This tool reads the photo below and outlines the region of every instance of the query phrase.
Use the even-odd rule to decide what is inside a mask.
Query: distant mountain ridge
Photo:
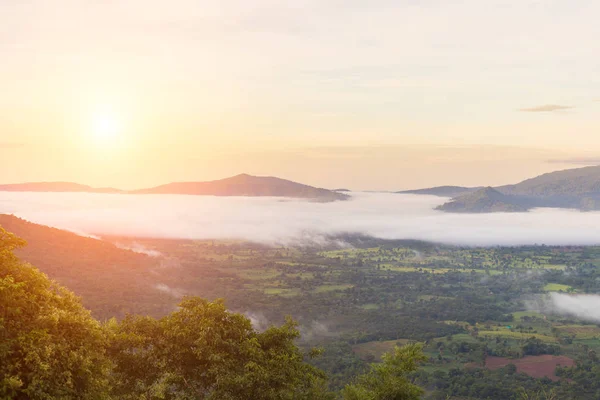
[[[578,209],[584,211],[600,210],[600,166],[592,166],[551,172],[511,185],[506,185],[493,188],[469,188],[453,186],[446,186],[402,192],[403,193],[429,194],[445,197],[454,197],[451,201],[444,204],[437,209],[450,212],[478,213],[485,212],[509,212],[526,211],[532,208],[543,207]],[[447,195],[453,190],[446,188],[455,188],[457,193],[452,196]]]
[[[275,177],[263,177],[253,176],[246,174],[241,174],[233,177],[213,181],[203,182],[186,182],[172,183],[152,188],[133,191],[130,193],[137,194],[177,194],[200,195],[231,196],[244,196],[255,197],[264,196],[289,197],[311,199],[325,201],[346,200],[350,196],[327,189],[314,187]]]
[[[587,167],[557,171],[545,174],[526,180],[514,185],[507,185],[496,188],[502,192],[508,194],[536,196],[586,195],[592,193],[600,193],[600,166]]]
[[[457,197],[446,203],[436,208],[436,209],[449,212],[460,213],[476,213],[499,212],[523,212],[528,210],[528,206],[524,204],[515,196],[506,195],[491,187],[485,187],[474,192],[470,192]]]
[[[247,174],[241,174],[236,176],[219,180],[203,182],[181,182],[171,183],[151,188],[130,191],[126,191],[110,188],[93,188],[89,186],[66,182],[48,182],[7,185],[0,185],[0,191],[23,192],[69,192],[146,194],[172,194],[195,195],[232,196],[242,196],[253,197],[266,196],[299,198],[325,202],[340,200],[347,200],[350,196],[334,191],[302,184],[280,178],[252,176]]]
[[[443,197],[455,197],[467,193],[472,193],[482,188],[480,187],[472,187],[450,186],[438,186],[436,187],[421,189],[400,191],[395,193],[404,194],[408,194],[431,195]]]

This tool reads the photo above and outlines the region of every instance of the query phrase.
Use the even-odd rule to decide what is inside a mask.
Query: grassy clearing
[[[531,311],[518,311],[520,312],[516,312],[512,313],[513,317],[515,321],[521,321],[522,317],[531,317],[544,318],[544,315],[537,312]]]
[[[367,303],[369,304],[364,304],[359,307],[363,309],[364,310],[375,310],[379,309],[379,305],[374,303]]]
[[[512,339],[525,340],[531,337],[534,337],[548,343],[554,343],[558,340],[554,337],[541,334],[537,333],[521,332],[511,331],[507,329],[503,330],[498,330],[480,331],[479,335],[486,337],[497,337],[508,338]]]
[[[286,277],[291,278],[314,279],[314,274],[311,272],[301,272],[299,273],[286,273]]]
[[[247,270],[238,270],[237,273],[239,276],[245,279],[256,280],[262,280],[273,279],[281,274],[278,270],[258,269],[249,269]]]
[[[363,343],[353,346],[352,349],[357,356],[364,360],[369,361],[379,361],[384,353],[388,352],[393,350],[395,346],[401,346],[407,344],[409,341],[406,339],[397,339],[399,340],[381,341],[375,341]]]
[[[538,268],[557,270],[563,270],[567,267],[564,265],[559,265],[547,264],[543,264]]]
[[[446,337],[442,337],[434,339],[434,342],[441,342],[450,343],[454,341],[459,342],[478,343],[477,339],[474,337],[468,334],[454,334],[449,342]]]
[[[377,255],[380,249],[379,247],[374,247],[376,248],[356,249],[357,248],[334,250],[330,251],[320,252],[319,255],[329,258],[335,258],[339,257],[341,258],[350,257],[365,256],[365,257]]]
[[[392,271],[399,272],[426,272],[438,274],[446,273],[450,271],[454,271],[454,269],[446,268],[436,268],[436,269],[416,267],[396,266],[382,266],[382,270]]]
[[[313,292],[316,293],[322,293],[335,291],[344,290],[354,287],[354,285],[350,284],[340,284],[338,285],[322,285],[317,287]]]
[[[295,288],[266,288],[262,290],[264,291],[263,292],[268,295],[277,295],[285,297],[293,297],[299,295],[300,291],[299,289]]]
[[[578,339],[595,339],[600,337],[600,327],[593,325],[567,325],[563,326],[557,326],[556,329],[560,332],[566,334],[570,334],[574,335]]]
[[[571,287],[567,285],[554,283],[549,283],[544,286],[544,290],[548,292],[557,292],[561,291],[563,292],[567,292]]]

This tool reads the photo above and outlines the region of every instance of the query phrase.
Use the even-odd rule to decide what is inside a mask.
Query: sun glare
[[[92,134],[97,144],[113,144],[118,139],[122,132],[122,122],[114,114],[106,113],[101,113],[94,116],[92,123]]]

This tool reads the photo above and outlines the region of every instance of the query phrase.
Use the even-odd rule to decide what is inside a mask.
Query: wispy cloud
[[[551,159],[546,162],[550,163],[564,164],[585,165],[600,165],[600,157],[574,157],[576,158],[558,159]]]
[[[573,295],[561,293],[552,293],[547,296],[539,298],[531,302],[527,303],[528,308],[537,311],[575,317],[588,321],[596,322],[600,322],[600,296],[596,295]]]
[[[536,107],[525,108],[519,109],[519,111],[526,112],[552,112],[563,111],[574,108],[574,107],[570,106],[553,104],[546,104],[548,105],[534,106]]]

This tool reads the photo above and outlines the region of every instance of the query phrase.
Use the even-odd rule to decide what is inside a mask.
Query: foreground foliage
[[[416,344],[412,344],[401,347],[396,347],[393,352],[384,355],[382,359],[382,363],[372,365],[369,372],[358,377],[356,383],[346,386],[342,393],[345,400],[419,400],[425,391],[423,389],[411,383],[409,374],[416,371],[420,362],[424,362],[426,358],[423,354],[421,345]]]
[[[106,340],[99,323],[93,319],[72,293],[48,280],[46,276],[30,266],[22,263],[13,255],[13,250],[21,246],[24,242],[0,228],[0,398],[37,399],[101,399],[107,397],[108,371],[109,362],[105,356]]]
[[[198,298],[188,298],[181,303],[179,310],[159,320],[147,317],[128,317],[121,324],[110,323],[111,343],[109,353],[115,364],[116,385],[113,392],[118,398],[127,399],[150,398],[173,399],[239,399],[243,398],[262,399],[316,399],[325,396],[323,390],[325,377],[323,373],[305,362],[303,355],[294,343],[299,334],[294,322],[290,320],[281,327],[272,327],[258,334],[245,316],[228,312],[222,301],[211,302]]]
[[[262,332],[256,331],[248,318],[241,314],[229,312],[222,301],[210,302],[200,298],[185,298],[176,311],[160,319],[130,315],[119,323],[113,319],[103,326],[93,319],[71,292],[57,285],[36,269],[19,261],[12,252],[25,242],[0,228],[0,399],[158,399],[188,400],[196,399],[317,400],[335,399],[336,395],[328,391],[326,377],[322,371],[306,362],[308,358],[319,354],[315,349],[305,356],[295,344],[300,335],[295,322],[289,318],[283,326],[269,328]],[[343,392],[344,399],[418,399],[423,391],[407,380],[406,374],[415,370],[418,362],[424,359],[420,346],[412,345],[385,356],[383,364],[373,366],[369,373],[359,378]]]

